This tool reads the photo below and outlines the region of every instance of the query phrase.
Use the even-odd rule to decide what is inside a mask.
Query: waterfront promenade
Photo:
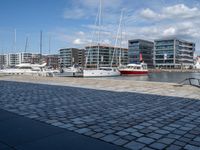
[[[69,137],[75,134],[89,138],[80,138],[76,144],[93,139],[98,140],[93,142],[95,147],[95,142],[100,145],[109,144],[110,149],[131,149],[135,150],[140,149],[148,150],[153,149],[169,149],[173,150],[180,149],[200,149],[200,89],[195,87],[187,86],[178,86],[173,83],[161,83],[147,82],[127,81],[103,79],[64,78],[46,78],[42,77],[12,76],[0,78],[0,108],[15,114],[21,115],[34,121],[58,127],[58,130],[67,130],[59,132],[70,132],[69,136],[64,136],[62,142],[66,144],[67,141],[70,146]],[[35,146],[36,150],[44,148],[44,144],[48,145],[47,139],[48,135],[38,139],[24,143],[21,145],[14,144],[7,139],[7,141],[1,134],[0,140],[18,150],[23,149],[30,149]],[[13,122],[13,128],[15,128],[15,122]],[[12,137],[12,131],[8,134]],[[2,126],[0,119],[0,127]],[[56,143],[61,141],[56,140]]]
[[[75,87],[79,87],[91,89],[104,90],[122,92],[133,92],[140,93],[157,95],[166,96],[173,96],[178,97],[191,98],[200,99],[199,88],[194,87],[187,85],[182,86],[178,84],[174,83],[153,82],[141,81],[119,80],[100,78],[71,78],[53,77],[55,78],[50,77],[28,76],[3,76],[5,77],[0,77],[0,80],[11,81],[25,82],[32,83],[36,83],[54,85],[70,86]]]

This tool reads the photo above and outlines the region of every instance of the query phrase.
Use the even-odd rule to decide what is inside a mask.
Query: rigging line
[[[100,0],[99,14],[98,28],[99,32],[98,30],[98,47],[97,60],[97,70],[99,67],[99,56],[100,54],[99,55],[100,51],[100,38],[101,34],[100,36],[101,30],[101,19],[102,15],[101,17],[102,13],[102,0]]]

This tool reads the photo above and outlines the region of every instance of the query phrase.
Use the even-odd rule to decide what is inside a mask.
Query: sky
[[[27,47],[27,52],[39,53],[40,43],[40,32],[41,30],[43,35],[42,50],[46,54],[50,53],[53,54],[58,53],[59,48],[68,48],[72,47],[79,48],[83,48],[93,42],[97,41],[97,26],[95,26],[99,7],[99,0],[0,0],[0,53],[25,52],[26,38],[28,38]],[[100,42],[104,44],[127,47],[128,40],[141,38],[152,41],[155,39],[175,37],[197,43],[196,44],[196,53],[200,54],[200,0],[119,0],[102,0],[101,31],[100,38]],[[121,23],[120,34],[118,34],[120,15],[123,10],[123,18]],[[119,43],[119,35],[121,35],[122,39]],[[15,29],[16,31],[16,45],[15,42]]]

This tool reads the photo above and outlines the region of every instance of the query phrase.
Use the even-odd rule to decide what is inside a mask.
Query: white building
[[[30,63],[32,59],[33,55],[32,53],[26,53],[22,52],[24,53],[19,53],[19,63]]]
[[[8,55],[4,54],[2,55],[0,55],[0,69],[5,67],[8,66]]]
[[[32,59],[34,54],[32,53],[26,53],[22,52],[24,53],[12,53],[0,55],[0,66],[1,68],[5,66],[6,67],[14,67],[19,64],[24,63],[31,63]]]
[[[7,57],[8,57],[8,65],[9,67],[13,67],[19,64],[20,62],[20,53],[9,53]]]
[[[195,43],[187,41],[174,38],[168,38],[170,39],[165,39],[155,40],[154,43],[154,63],[156,67],[163,68],[189,68],[193,67],[194,63],[194,58],[193,60],[195,49]]]

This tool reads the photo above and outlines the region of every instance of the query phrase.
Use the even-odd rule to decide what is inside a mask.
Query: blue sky
[[[0,0],[0,53],[21,52],[25,50],[25,40],[27,36],[29,40],[27,50],[29,52],[39,52],[39,42],[40,30],[43,30],[43,53],[49,53],[49,39],[51,39],[51,53],[57,53],[59,48],[72,47],[76,47],[80,48],[89,44],[92,40],[91,35],[95,28],[94,24],[98,8],[99,0],[21,0]],[[127,39],[141,38],[151,40],[168,37],[176,37],[195,42],[196,44],[197,53],[200,53],[200,26],[200,0],[143,0],[102,0],[103,5],[102,14],[103,23],[101,38],[102,43],[115,45],[114,44],[117,32],[117,28],[119,23],[120,13],[122,9],[124,10],[123,31],[123,47],[127,46]],[[17,33],[16,52],[14,49],[14,32],[15,28]]]

